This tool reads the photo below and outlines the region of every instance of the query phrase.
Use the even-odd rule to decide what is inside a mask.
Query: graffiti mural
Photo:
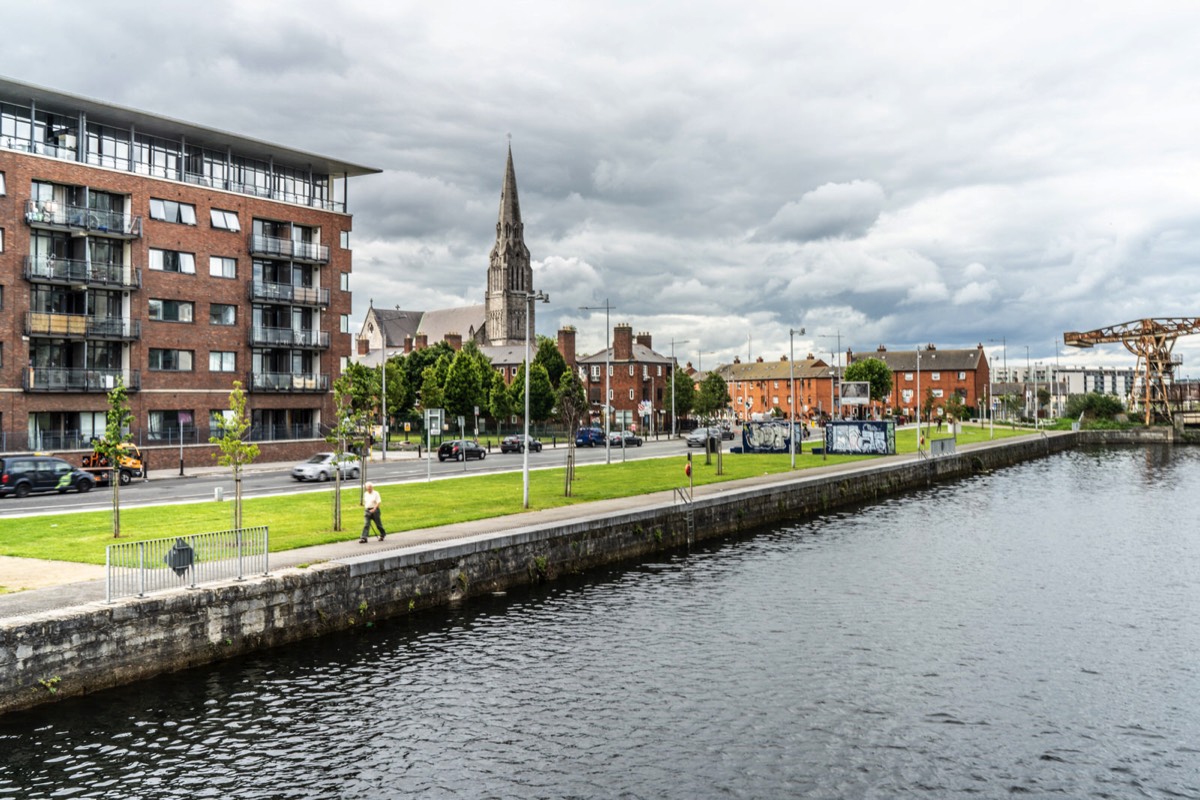
[[[740,452],[751,453],[790,453],[791,443],[788,421],[747,422],[742,429],[742,445]],[[800,451],[805,433],[802,422],[795,422],[796,450]],[[736,448],[733,452],[739,452]]]
[[[825,446],[828,453],[835,454],[872,454],[887,455],[896,453],[895,440],[895,426],[893,421],[844,421],[827,423],[825,430]]]

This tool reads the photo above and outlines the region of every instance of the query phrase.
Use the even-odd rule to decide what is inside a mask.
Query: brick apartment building
[[[834,371],[823,361],[809,354],[806,359],[791,364],[785,355],[778,361],[765,361],[760,356],[756,361],[744,363],[736,357],[732,364],[721,365],[715,370],[726,382],[734,419],[740,421],[766,418],[778,407],[785,417],[791,417],[793,410],[791,389],[793,375],[796,395],[795,418],[804,420],[822,417],[830,412]]]
[[[874,352],[846,352],[847,365],[866,358],[881,358],[893,374],[893,389],[884,402],[884,412],[898,409],[901,414],[913,418],[928,392],[932,392],[934,408],[939,410],[951,396],[957,394],[967,407],[978,413],[986,407],[990,377],[989,363],[982,344],[972,349],[939,350],[931,343],[923,348],[905,351],[889,351],[882,345]]]
[[[593,421],[603,426],[604,392],[608,387],[608,403],[612,408],[611,429],[635,426],[647,434],[669,429],[671,408],[670,385],[674,366],[670,357],[655,352],[652,347],[652,336],[642,331],[635,337],[631,325],[621,323],[612,328],[612,346],[577,361],[593,411]],[[609,370],[606,383],[605,367]]]
[[[0,80],[0,449],[78,450],[104,431],[107,392],[119,379],[129,388],[133,439],[146,447],[183,445],[188,464],[212,464],[211,419],[227,409],[232,382],[239,379],[247,390],[253,438],[263,443],[263,459],[290,458],[309,451],[333,418],[331,386],[351,352],[349,215],[346,204],[348,179],[380,171],[242,136],[9,80]]]

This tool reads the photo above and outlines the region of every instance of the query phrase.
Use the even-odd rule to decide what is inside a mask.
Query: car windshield
[[[330,454],[324,453],[320,453],[313,456],[305,463],[316,464],[322,464],[329,460]]]

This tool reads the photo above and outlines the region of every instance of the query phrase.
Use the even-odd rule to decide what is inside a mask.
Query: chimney
[[[453,350],[458,351],[462,349],[462,337],[460,333],[449,332],[444,335],[444,340]]]
[[[613,329],[613,347],[612,360],[617,361],[628,361],[632,359],[632,350],[633,336],[632,327],[626,323],[617,324]]]
[[[572,326],[565,326],[559,329],[557,336],[558,342],[558,349],[568,367],[573,369],[576,365],[576,329]]]
[[[414,344],[414,349],[425,349],[428,345],[428,339],[427,334],[418,332],[416,336]]]
[[[881,343],[877,348],[877,352],[882,353],[887,352],[886,347],[885,345]]]
[[[650,332],[639,332],[636,336],[636,343],[648,349],[652,349],[652,338]]]
[[[788,358],[786,354],[785,354],[781,356],[780,361],[786,363],[788,360]]]
[[[369,340],[365,338],[359,338],[357,341],[357,355],[362,356],[367,355],[369,351]]]
[[[926,349],[930,351],[936,350],[936,346],[932,343],[928,343]]]
[[[740,356],[735,356],[733,362],[735,364],[739,364],[741,363],[740,358]]]
[[[763,363],[763,358],[761,355],[756,358],[756,363]]]
[[[411,335],[406,335],[404,339],[404,352],[406,355],[411,353],[413,349],[414,345],[413,339]]]

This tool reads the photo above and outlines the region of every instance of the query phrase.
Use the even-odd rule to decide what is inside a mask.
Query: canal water
[[[0,719],[0,797],[27,798],[713,798],[1200,797],[1200,538],[1194,506],[1200,494],[1200,448],[1147,447],[1073,452],[821,518],[772,527],[685,554],[478,601]]]

